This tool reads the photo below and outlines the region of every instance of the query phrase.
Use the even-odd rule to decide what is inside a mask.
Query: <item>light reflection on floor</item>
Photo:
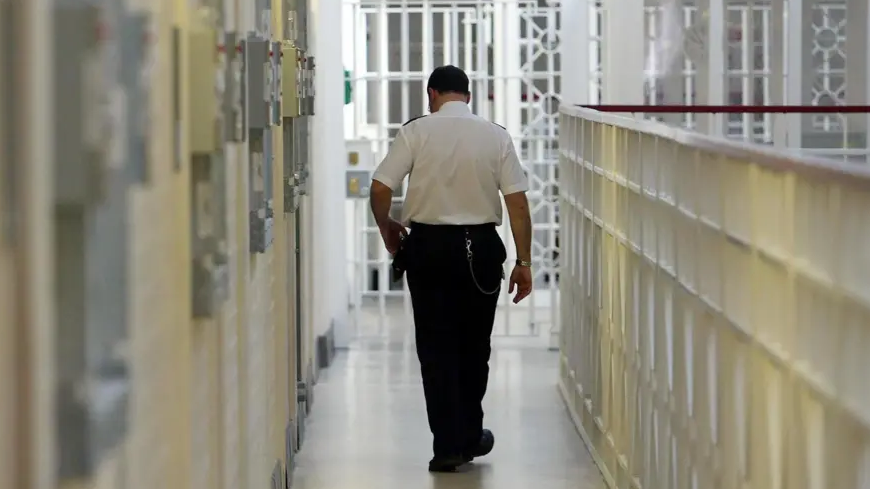
[[[493,354],[490,385],[485,403],[486,425],[495,432],[497,443],[493,453],[468,467],[462,473],[431,475],[426,471],[431,452],[431,436],[428,429],[418,364],[413,348],[413,329],[400,310],[393,312],[381,334],[358,341],[347,351],[340,354],[332,366],[324,371],[316,388],[314,409],[308,423],[306,441],[298,457],[293,487],[297,489],[479,489],[488,488],[511,489],[600,489],[605,487],[599,473],[571,423],[556,390],[557,355],[531,340],[499,341]]]

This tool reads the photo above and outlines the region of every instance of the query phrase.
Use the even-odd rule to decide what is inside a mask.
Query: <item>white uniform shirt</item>
[[[395,191],[400,187],[406,175],[411,174],[402,212],[402,223],[407,226],[411,223],[456,225],[493,223],[502,224],[502,206],[499,192],[505,195],[529,190],[528,179],[520,163],[510,135],[504,128],[471,113],[468,105],[462,102],[447,102],[437,112],[411,121],[400,129],[388,153],[372,177]]]

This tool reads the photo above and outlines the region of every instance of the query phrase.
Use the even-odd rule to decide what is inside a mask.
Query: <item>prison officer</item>
[[[374,174],[370,197],[371,207],[389,253],[402,252],[413,307],[417,350],[421,367],[428,418],[433,437],[434,456],[428,465],[431,472],[448,472],[492,450],[494,442],[492,431],[483,428],[482,402],[487,386],[491,348],[490,341],[507,253],[496,228],[503,221],[499,191],[504,197],[518,258],[509,279],[509,291],[515,304],[531,293],[531,222],[527,198],[528,182],[509,133],[502,127],[471,113],[470,106],[469,79],[463,71],[455,66],[441,66],[431,73],[427,87],[430,115],[413,119],[400,128],[388,153]],[[410,174],[400,222],[390,218],[392,195]]]

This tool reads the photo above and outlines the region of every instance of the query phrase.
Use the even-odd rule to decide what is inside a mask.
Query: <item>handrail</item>
[[[699,114],[716,114],[720,113],[739,114],[829,114],[833,113],[842,114],[863,114],[870,113],[870,106],[860,105],[835,105],[831,106],[811,105],[703,105],[659,104],[629,105],[607,104],[595,104],[593,105],[577,105],[583,108],[612,113],[630,113]]]
[[[870,464],[870,386],[865,377],[870,368],[870,295],[867,210],[870,205],[870,169],[759,145],[713,137],[658,122],[585,108],[562,106],[560,124],[560,390],[574,422],[610,486],[643,489],[682,487],[818,487],[845,489],[864,487]]]
[[[789,170],[820,177],[841,180],[852,185],[870,185],[870,166],[855,165],[840,161],[813,156],[791,151],[785,151],[758,144],[712,136],[655,121],[637,118],[576,106],[561,105],[559,113],[579,117],[591,121],[621,127],[652,136],[669,139],[680,144],[693,147],[703,151],[719,153],[728,157],[749,159],[762,166],[777,170]]]

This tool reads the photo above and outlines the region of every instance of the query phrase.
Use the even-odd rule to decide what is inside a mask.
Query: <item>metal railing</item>
[[[731,139],[773,146],[778,149],[862,164],[870,163],[870,106],[841,104],[833,106],[805,105],[608,105],[585,105],[581,107],[602,112],[629,114],[636,118],[644,118]]]
[[[766,147],[709,137],[660,123],[565,106],[560,113],[561,271],[561,391],[577,426],[611,487],[660,488],[847,489],[870,488],[870,269],[870,168],[788,154]]]

